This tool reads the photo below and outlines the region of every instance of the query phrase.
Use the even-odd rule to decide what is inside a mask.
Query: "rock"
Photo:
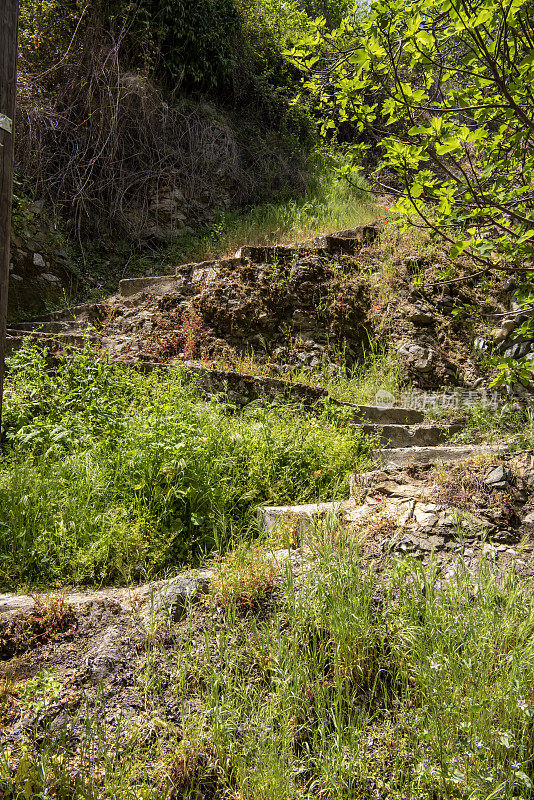
[[[405,356],[409,365],[414,369],[419,372],[425,373],[431,370],[434,358],[434,351],[428,347],[423,347],[414,343],[406,342],[399,347],[399,353]]]
[[[426,325],[434,324],[434,318],[428,306],[421,304],[415,304],[407,309],[407,316],[410,321],[415,324]]]
[[[415,521],[421,528],[428,529],[435,527],[440,522],[440,516],[437,512],[441,510],[440,507],[434,504],[417,504],[412,515]]]
[[[385,540],[383,544],[383,550],[384,550],[399,556],[405,555],[414,554],[418,551],[418,543],[410,537],[404,537],[400,540],[395,542],[394,538]]]
[[[516,327],[517,321],[515,317],[505,319],[502,323],[500,329],[497,329],[496,334],[494,338],[495,343],[498,343],[507,339]]]
[[[421,481],[417,484],[409,484],[405,485],[399,484],[393,481],[383,481],[385,482],[377,483],[373,488],[373,493],[380,494],[393,498],[411,498],[420,494],[423,485]]]
[[[504,466],[500,465],[491,469],[483,482],[488,486],[497,489],[505,489],[508,484],[508,480],[507,473]]]
[[[40,253],[35,252],[33,255],[33,263],[35,266],[42,267],[46,267],[46,263],[43,257]]]
[[[167,582],[159,591],[155,593],[143,614],[145,621],[163,616],[167,616],[171,621],[177,621],[183,617],[187,610],[187,606],[201,595],[207,592],[212,574],[209,570],[199,570],[189,575],[182,575]]]
[[[95,649],[86,657],[86,663],[91,679],[95,681],[99,681],[104,679],[116,669],[123,661],[120,649],[121,642],[123,634],[120,628],[116,626],[110,626],[106,631],[101,641]]]
[[[56,285],[61,283],[61,279],[58,276],[51,273],[41,273],[38,277],[39,279],[48,283]]]
[[[491,347],[490,343],[485,338],[481,336],[477,336],[474,341],[474,349],[478,352],[485,353],[489,351]]]

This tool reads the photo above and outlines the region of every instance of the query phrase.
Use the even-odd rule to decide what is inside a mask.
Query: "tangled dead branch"
[[[128,68],[128,32],[125,26],[115,33],[103,29],[96,21],[85,27],[82,42],[73,56],[51,75],[49,69],[40,78],[23,60],[18,118],[17,163],[19,172],[30,177],[36,194],[47,199],[77,232],[85,235],[120,229],[137,238],[143,237],[149,217],[156,214],[161,196],[179,198],[189,225],[205,222],[214,208],[254,201],[290,182],[302,183],[302,161],[295,163],[296,155],[260,136],[247,141],[240,123],[207,104],[185,98],[168,98],[149,76]]]

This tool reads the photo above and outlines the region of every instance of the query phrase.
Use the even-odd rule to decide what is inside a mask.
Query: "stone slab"
[[[359,421],[372,423],[393,425],[397,424],[404,425],[414,425],[424,421],[424,415],[422,411],[401,407],[393,406],[389,407],[379,406],[359,405],[355,407],[355,421]]]
[[[328,517],[330,515],[335,516],[343,510],[348,501],[335,501],[333,502],[327,502],[310,504],[275,506],[264,506],[259,509],[259,518],[261,523],[266,530],[270,531],[278,525],[287,521],[294,521],[297,525],[299,534],[309,529],[313,523],[322,518]]]
[[[415,447],[384,449],[375,451],[374,455],[377,460],[384,464],[390,463],[399,466],[405,466],[411,464],[454,463],[476,455],[502,456],[508,452],[508,447],[504,445],[487,446],[479,445],[444,446],[430,447]]]
[[[44,599],[51,596],[62,596],[65,602],[74,608],[109,601],[116,603],[123,610],[132,610],[141,609],[145,617],[155,610],[159,613],[163,607],[167,608],[172,615],[179,616],[181,606],[195,594],[206,592],[214,571],[207,569],[196,569],[182,573],[172,578],[129,587],[110,587],[93,591],[87,590],[43,593],[39,596]],[[0,595],[0,621],[6,620],[18,613],[31,610],[36,603],[33,595],[4,593]]]
[[[74,321],[47,321],[41,322],[38,321],[34,322],[30,322],[14,324],[10,324],[9,329],[14,335],[23,335],[26,333],[47,333],[51,334],[66,333],[75,333],[79,332],[83,333],[82,325]]]
[[[143,292],[153,295],[162,295],[172,291],[179,291],[183,286],[183,279],[171,274],[170,276],[155,276],[140,278],[124,279],[119,282],[119,289],[121,297],[130,297]]]
[[[367,435],[377,435],[382,445],[386,448],[395,448],[435,446],[447,441],[453,434],[458,432],[462,429],[462,425],[428,426],[389,425],[367,424],[362,424],[362,431]]]

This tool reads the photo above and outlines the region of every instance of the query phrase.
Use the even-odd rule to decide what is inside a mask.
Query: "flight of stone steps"
[[[325,519],[340,519],[347,524],[362,523],[371,510],[376,510],[376,500],[371,497],[371,504],[362,501],[362,487],[365,483],[360,472],[349,475],[350,494],[348,500],[279,506],[264,506],[259,509],[259,521],[263,528],[269,532],[281,525],[290,525],[300,544],[310,527]],[[508,447],[504,445],[451,445],[444,444],[436,446],[388,447],[375,450],[373,454],[376,468],[375,473],[367,473],[371,476],[378,475],[393,482],[404,470],[419,466],[439,465],[445,466],[477,456],[499,459],[508,455]],[[411,515],[416,505],[420,504],[425,515],[434,514],[436,510],[435,504],[431,509],[420,503],[421,499],[418,488],[408,485],[405,491],[396,492],[393,504],[384,502],[383,511],[397,516],[402,507],[401,516],[406,513],[406,502],[412,503]],[[398,518],[397,522],[401,525],[410,520],[411,516],[406,519]],[[404,411],[397,407],[396,412]],[[398,504],[400,498],[402,506]]]
[[[321,236],[291,245],[259,246],[243,246],[233,257],[178,266],[171,275],[136,278],[120,280],[119,293],[127,302],[137,295],[161,296],[169,292],[180,293],[186,298],[198,291],[199,286],[208,282],[222,271],[245,265],[271,264],[296,259],[306,254],[334,255],[345,254],[352,255],[361,247],[372,243],[378,235],[379,227],[374,223]],[[85,304],[47,314],[29,322],[13,324],[8,328],[7,349],[8,356],[21,346],[26,337],[45,344],[53,351],[62,347],[81,348],[88,341],[101,344],[100,331],[109,312],[107,304],[103,302]],[[393,448],[431,447],[447,441],[460,427],[456,425],[432,425],[425,423],[423,413],[414,409],[384,408],[344,403],[329,398],[330,402],[352,409],[352,420],[361,425],[364,434],[374,437],[377,447]],[[319,399],[329,397],[327,392],[280,379],[250,376],[228,371],[190,365],[190,370],[200,376],[209,389],[206,394],[230,395],[238,384],[242,388],[245,383],[251,399],[264,396],[289,398],[313,404]],[[145,361],[129,365],[145,371],[166,366]]]
[[[199,286],[208,282],[222,270],[246,265],[271,264],[308,254],[325,255],[352,255],[361,247],[373,243],[378,236],[379,228],[377,222],[332,233],[290,245],[256,246],[244,245],[233,257],[182,265],[174,268],[173,274],[126,279],[119,281],[119,296],[126,299],[142,293],[160,297],[169,292],[180,293],[186,298],[198,291]],[[29,322],[10,324],[7,333],[7,356],[20,347],[25,337],[44,342],[58,348],[62,346],[83,347],[88,338],[95,341],[99,340],[96,330],[107,314],[106,303],[88,303],[41,316]]]

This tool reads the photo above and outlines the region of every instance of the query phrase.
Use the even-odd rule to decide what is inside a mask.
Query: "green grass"
[[[392,563],[378,584],[376,575],[360,563],[357,547],[324,553],[298,592],[287,577],[272,610],[241,613],[233,593],[213,624],[213,607],[199,613],[203,624],[185,626],[147,641],[137,671],[144,704],[133,726],[105,726],[106,700],[103,694],[95,706],[80,705],[73,723],[84,721],[77,754],[68,727],[44,733],[43,741],[25,740],[19,777],[15,780],[0,758],[0,785],[7,800],[31,797],[131,800],[170,798],[210,798],[223,800],[363,800],[371,797],[398,800],[503,800],[532,797],[534,737],[534,596],[531,582],[497,574],[488,560],[470,577],[461,566],[449,584],[440,583],[435,565],[425,567],[410,558]],[[165,703],[176,709],[173,719],[167,715]]]
[[[251,404],[240,414],[220,403],[201,401],[194,384],[180,368],[145,375],[99,361],[91,350],[64,356],[54,369],[47,368],[43,354],[29,346],[19,351],[9,364],[4,419],[6,442],[0,467],[0,582],[3,588],[31,585],[125,582],[153,576],[255,533],[258,505],[327,500],[347,495],[347,474],[368,463],[368,445],[360,430],[327,404],[312,414],[297,406]]]

